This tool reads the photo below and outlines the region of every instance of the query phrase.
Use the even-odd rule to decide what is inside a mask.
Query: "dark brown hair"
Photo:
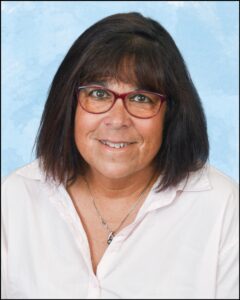
[[[75,91],[80,84],[109,78],[135,84],[140,88],[165,94],[167,98],[167,108],[164,121],[163,142],[155,160],[156,168],[164,176],[159,186],[159,191],[178,184],[182,179],[187,179],[189,172],[198,170],[204,165],[208,158],[209,150],[206,122],[200,99],[191,79],[184,61],[175,43],[167,31],[157,22],[138,13],[129,13],[117,14],[104,18],[89,28],[75,41],[62,62],[53,79],[42,117],[36,141],[36,154],[39,159],[47,177],[51,177],[60,183],[73,182],[80,174],[84,174],[87,166],[76,147],[74,139],[74,120],[77,103]]]

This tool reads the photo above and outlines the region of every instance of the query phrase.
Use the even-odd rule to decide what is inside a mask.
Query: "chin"
[[[129,166],[124,167],[122,166],[118,166],[114,165],[116,166],[106,166],[103,168],[101,168],[97,169],[98,172],[102,174],[102,176],[103,176],[110,179],[120,179],[128,176],[133,173],[129,167]]]

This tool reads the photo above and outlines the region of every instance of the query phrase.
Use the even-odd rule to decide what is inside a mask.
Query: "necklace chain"
[[[112,230],[109,226],[105,220],[102,216],[95,202],[95,201],[88,182],[85,177],[84,180],[86,182],[89,192],[91,196],[92,201],[96,211],[101,221],[101,223],[107,230],[109,234],[108,236],[107,243],[108,244],[110,244],[112,241],[117,231],[118,231],[129,216],[134,210],[135,209],[142,198],[142,197],[149,186],[155,174],[153,174],[153,175],[147,184],[138,197],[136,201],[131,208],[127,214],[122,220],[115,230]]]

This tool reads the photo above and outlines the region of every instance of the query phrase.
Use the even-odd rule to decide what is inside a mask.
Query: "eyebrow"
[[[102,81],[98,80],[100,81],[91,81],[87,83],[90,84],[94,84],[99,85],[106,86],[107,81],[106,83],[106,81]]]
[[[104,81],[104,80],[102,81],[91,81],[86,84],[91,85],[93,85],[102,86],[106,88],[110,88],[108,86],[108,81]],[[133,89],[133,91],[142,90],[140,87],[134,86]]]
[[[91,81],[86,84],[90,85],[99,85],[107,88],[107,81]]]

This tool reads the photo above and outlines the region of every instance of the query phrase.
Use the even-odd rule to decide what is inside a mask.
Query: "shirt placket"
[[[76,215],[74,209],[71,209],[70,205],[66,204],[66,199],[63,197],[67,197],[66,193],[63,189],[59,188],[60,189],[48,198],[53,202],[53,203],[60,215],[67,224],[68,225],[79,248],[83,258],[88,268],[90,273],[92,272],[91,256],[87,238],[86,234],[80,220]]]

